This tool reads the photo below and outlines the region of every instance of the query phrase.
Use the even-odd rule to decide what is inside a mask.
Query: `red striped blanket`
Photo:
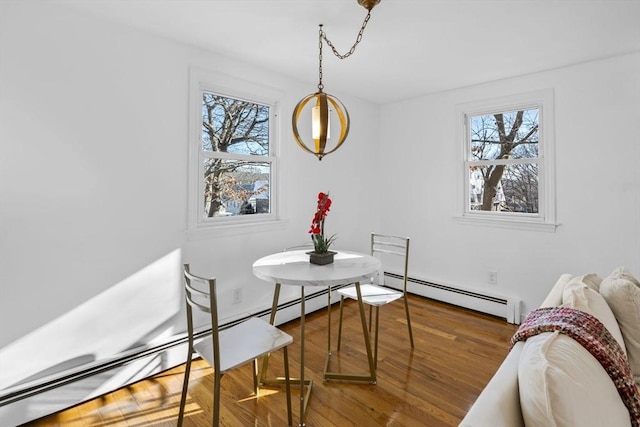
[[[551,332],[558,331],[574,339],[596,358],[613,381],[621,398],[628,409],[633,427],[640,427],[640,392],[635,384],[628,360],[619,344],[602,323],[595,317],[587,313],[575,309],[564,307],[543,307],[530,313],[511,339],[511,348],[517,341],[523,341],[542,332]]]

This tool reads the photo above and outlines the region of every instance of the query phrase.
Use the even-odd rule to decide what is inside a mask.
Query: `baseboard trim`
[[[492,296],[476,292],[453,287],[451,286],[440,284],[425,280],[412,277],[408,277],[408,282],[409,282],[449,292],[453,292],[459,294],[492,302],[500,304],[507,304],[507,298]],[[403,276],[398,274],[385,272],[385,276],[401,280]]]
[[[511,324],[521,324],[521,301],[518,297],[503,295],[493,294],[487,291],[476,291],[413,277],[408,277],[407,282],[407,290],[413,294],[422,296],[484,313],[493,315],[504,318]],[[403,276],[395,273],[385,272],[385,277],[390,280],[385,280],[385,283],[396,289],[401,289]]]
[[[184,345],[188,342],[187,333],[182,333],[171,337],[163,343],[151,346],[140,347],[131,351],[108,360],[104,360],[91,365],[67,371],[56,376],[49,376],[43,379],[35,380],[28,383],[15,386],[0,391],[0,408],[64,386],[123,366],[152,356],[161,354],[179,346]],[[225,323],[220,326],[221,330],[227,329],[252,317],[269,317],[271,312],[271,307],[269,307]],[[329,290],[326,287],[321,290],[305,295],[305,303],[328,294]],[[297,298],[278,305],[277,312],[300,305],[301,298]],[[196,334],[198,338],[210,334],[211,328],[199,330]],[[322,308],[321,307],[306,313],[309,314]],[[331,291],[335,291],[339,287],[334,287]]]
[[[156,358],[164,361],[153,368],[153,372],[148,371],[149,376],[178,366],[186,360],[186,353],[187,336],[185,332],[169,337],[161,343],[150,346],[138,347],[109,359],[83,365],[58,373],[0,390],[0,412],[4,420],[14,417],[17,425],[40,418],[97,397],[96,395],[71,397],[57,403],[55,407],[40,408],[33,414],[24,414],[23,408],[55,394],[57,402],[59,395],[79,385],[100,379],[100,375],[108,377],[116,377],[117,373],[139,365]],[[493,296],[413,277],[409,277],[409,291],[413,294],[501,316],[510,321],[510,317],[519,320],[519,300],[508,297]],[[276,324],[282,324],[299,318],[300,297],[278,304],[277,311]],[[308,314],[327,307],[329,289],[323,287],[305,295],[305,306]],[[252,317],[259,317],[268,319],[271,313],[271,306],[264,308],[223,323],[220,328],[226,329]],[[402,276],[394,273],[384,272],[393,288],[401,287]],[[142,379],[138,376],[129,378],[108,387],[115,389],[129,385]],[[474,300],[481,304],[498,307],[497,312],[485,311],[486,307],[476,307]],[[198,338],[210,333],[210,327],[197,332]],[[470,302],[451,301],[452,297],[470,300]],[[336,290],[347,285],[331,287],[332,297]]]

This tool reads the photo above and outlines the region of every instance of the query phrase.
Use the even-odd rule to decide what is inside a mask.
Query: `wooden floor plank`
[[[403,304],[399,302],[381,307],[377,384],[322,380],[327,344],[327,310],[322,310],[308,315],[306,321],[305,375],[314,380],[307,418],[307,426],[457,426],[507,354],[509,340],[517,328],[501,319],[416,296],[409,297],[415,349],[410,349]],[[183,365],[104,396],[28,424],[33,427],[50,426],[142,426],[167,427],[176,425],[184,369]],[[223,376],[221,420],[224,426],[286,426],[286,404],[283,388],[263,389],[257,397],[252,394],[251,366],[247,366]],[[335,351],[338,322],[338,305],[332,306],[332,370],[366,372],[366,355],[357,306],[348,300],[345,310],[342,348],[340,352]],[[185,422],[185,426],[207,426],[211,424],[212,406],[212,371],[204,362],[197,360],[192,367]],[[289,351],[291,374],[298,376],[300,363],[299,321],[295,320],[280,327],[295,337]],[[279,351],[272,356],[269,366],[270,376],[283,375],[282,357]],[[299,418],[299,389],[292,387],[292,402],[295,424]]]

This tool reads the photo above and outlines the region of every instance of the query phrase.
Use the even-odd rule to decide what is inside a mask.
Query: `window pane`
[[[484,160],[532,158],[538,158],[538,126],[539,108],[523,110],[476,116],[470,117],[470,129],[469,160]]]
[[[204,159],[204,217],[215,217],[254,214],[270,214],[270,180],[271,170],[269,162],[251,162],[236,160],[212,159]]]
[[[539,213],[538,198],[538,163],[528,163],[524,164],[480,166],[473,166],[469,168],[469,210],[495,211],[525,213]]]
[[[262,105],[221,96],[212,93],[204,92],[202,107],[202,150],[208,151],[265,156],[269,155],[269,106]]]

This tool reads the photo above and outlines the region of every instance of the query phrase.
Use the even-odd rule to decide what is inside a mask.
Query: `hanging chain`
[[[323,72],[322,71],[322,60],[323,58],[322,53],[322,49],[323,45],[322,41],[324,33],[322,29],[323,25],[321,23],[319,26],[319,82],[318,86],[319,92],[323,92],[322,91],[324,87],[322,81]]]
[[[331,41],[327,38],[326,34],[322,30],[322,25],[320,31],[322,40],[323,38],[332,49],[335,56],[336,56],[340,59],[344,59],[350,56],[354,53],[357,46],[361,41],[363,36],[363,33],[367,25],[371,15],[370,9],[365,18],[362,26],[358,34],[355,42],[351,48],[347,53],[343,55],[339,53]]]
[[[322,68],[322,62],[323,56],[322,52],[323,44],[323,39],[331,48],[335,56],[341,59],[345,59],[350,56],[354,53],[357,46],[361,41],[363,36],[364,31],[367,25],[371,15],[370,8],[361,27],[355,42],[351,48],[348,52],[344,54],[340,54],[335,47],[331,41],[327,38],[326,33],[322,30],[323,26],[321,23],[319,26],[319,81],[318,88],[320,93],[324,87],[322,80],[323,73]]]

